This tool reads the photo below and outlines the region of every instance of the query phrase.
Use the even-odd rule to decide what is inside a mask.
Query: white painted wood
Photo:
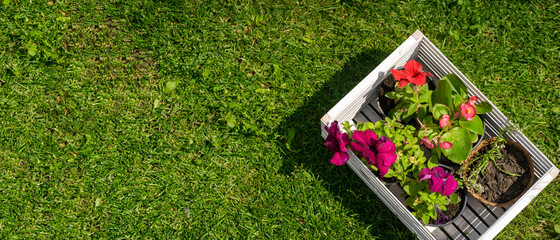
[[[490,239],[497,235],[513,218],[557,176],[559,171],[525,135],[518,131],[506,136],[517,142],[521,143],[529,152],[534,159],[536,182],[516,203],[506,209],[485,206],[469,194],[467,203],[468,207],[458,222],[443,228],[426,227],[411,214],[403,204],[404,199],[399,195],[403,191],[397,186],[392,186],[388,188],[352,153],[348,164],[352,169],[393,213],[420,239],[446,239],[448,235],[453,239],[481,239]],[[485,137],[495,136],[503,129],[511,123],[487,97],[481,92],[418,30],[392,53],[325,115],[321,119],[322,136],[326,139],[327,133],[324,127],[336,119],[340,123],[351,120],[358,122],[377,121],[381,119],[373,109],[377,108],[377,93],[375,89],[388,74],[391,68],[401,66],[409,60],[413,58],[422,63],[424,67],[435,75],[436,80],[450,73],[455,73],[467,86],[469,94],[477,96],[491,104],[493,110],[484,121],[488,127]]]

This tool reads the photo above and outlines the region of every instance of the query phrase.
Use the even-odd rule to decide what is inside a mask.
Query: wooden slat
[[[488,228],[476,214],[468,207],[464,210],[464,211],[462,215],[465,219],[465,221],[469,223],[478,233],[478,235],[483,232],[487,230]],[[471,239],[475,239],[469,235],[468,237]]]
[[[469,193],[468,196],[467,205],[471,207],[474,212],[478,215],[480,220],[486,224],[488,226],[492,225],[496,220],[496,219],[489,209],[485,208],[487,207],[481,203],[476,199]]]
[[[450,238],[456,240],[461,239],[465,239],[465,238],[459,229],[452,224],[442,227],[443,231],[444,231],[448,234]]]
[[[367,104],[363,109],[362,107],[361,113],[368,119],[372,122],[376,122],[380,120],[382,120],[380,116],[372,109],[371,105]]]
[[[355,123],[359,122],[364,123],[369,121],[365,118],[365,116],[360,112],[358,113],[357,113],[353,120],[354,120]]]
[[[454,222],[452,223],[456,225],[456,226],[462,233],[465,237],[466,235],[466,239],[476,239],[480,236],[478,232],[461,216]]]

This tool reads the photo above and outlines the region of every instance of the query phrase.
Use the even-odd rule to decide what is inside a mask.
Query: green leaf
[[[433,91],[430,105],[433,106],[437,103],[443,104],[444,105],[451,109],[453,108],[452,95],[452,87],[448,80],[444,78],[441,78],[437,87],[434,91]]]
[[[446,106],[442,104],[438,103],[434,104],[432,113],[433,113],[434,118],[438,119],[437,120],[441,119],[442,116],[446,114],[450,115],[451,117],[451,110]]]
[[[386,97],[390,99],[395,99],[399,98],[398,93],[394,91],[393,92],[389,92],[385,94],[385,98]]]
[[[408,107],[407,112],[404,116],[404,118],[406,118],[414,114],[415,112],[416,114],[416,110],[418,107],[418,103],[413,103],[415,104],[412,104]]]
[[[369,130],[373,130],[375,126],[372,122],[367,122],[363,124],[361,131]]]
[[[471,131],[469,131],[471,135],[471,143],[475,143],[477,142],[479,137],[478,137],[479,135]]]
[[[426,225],[430,222],[429,221],[430,217],[426,215],[423,215],[422,218],[423,223]]]
[[[469,130],[462,127],[455,127],[448,132],[443,134],[442,139],[444,141],[450,142],[453,146],[449,149],[441,149],[445,156],[453,162],[460,164],[466,160],[472,149],[471,139],[470,135]]]
[[[466,86],[460,79],[457,75],[452,73],[445,76],[441,79],[445,79],[448,80],[451,85],[453,91],[458,94],[461,94],[463,98],[467,98],[466,94],[468,91],[468,90]]]
[[[475,116],[471,121],[464,120],[460,120],[459,123],[459,125],[479,135],[484,135],[484,129],[482,121],[479,116]]]
[[[10,0],[3,0],[3,4],[6,6],[9,6],[11,2]]]
[[[554,227],[555,232],[559,234],[560,234],[560,224],[555,224]]]
[[[417,111],[417,115],[418,119],[423,119],[428,115],[427,112],[427,106],[425,105],[420,105],[420,106]]]
[[[177,86],[177,82],[175,81],[168,81],[165,86],[164,91],[165,94],[168,94],[174,90]]]
[[[459,196],[455,193],[452,193],[450,197],[450,203],[454,205],[455,204],[459,203],[461,200]]]
[[[460,95],[454,94],[453,97],[453,103],[455,107],[455,109],[458,109],[460,105],[464,102],[462,97]]]
[[[427,92],[422,92],[419,96],[419,102],[422,103],[428,103],[432,95],[432,91],[430,90],[425,91]],[[423,85],[426,86],[427,86],[427,84]]]
[[[492,107],[490,103],[486,102],[480,102],[479,104],[475,105],[476,113],[478,114],[482,114],[487,113],[492,111]]]

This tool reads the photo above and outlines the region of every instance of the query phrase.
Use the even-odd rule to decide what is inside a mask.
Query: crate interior
[[[477,239],[499,218],[503,215],[507,208],[503,208],[486,206],[473,197],[469,193],[467,197],[467,207],[460,218],[450,225],[439,228],[427,227],[438,240],[442,238],[459,239]],[[382,115],[377,104],[377,99],[373,99],[359,111],[353,119],[354,122],[375,122],[382,119],[381,115]],[[389,190],[404,204],[403,191],[398,185],[390,185]],[[485,138],[496,136],[496,130],[494,129],[487,133],[484,137]],[[486,119],[485,125],[490,125]]]

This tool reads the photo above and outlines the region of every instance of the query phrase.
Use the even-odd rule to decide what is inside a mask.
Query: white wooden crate
[[[558,175],[558,169],[521,132],[518,131],[505,136],[523,145],[529,152],[533,158],[535,169],[535,180],[529,190],[514,204],[505,208],[491,207],[482,204],[469,194],[467,202],[467,207],[460,218],[449,226],[438,228],[425,226],[422,222],[414,218],[404,205],[401,195],[402,191],[398,186],[387,187],[364,165],[356,155],[350,152],[350,159],[347,164],[407,227],[421,239],[492,239],[521,211]],[[484,120],[487,127],[485,138],[496,136],[504,127],[511,124],[505,116],[418,30],[402,44],[367,76],[326,114],[321,119],[322,136],[326,139],[327,133],[324,127],[337,119],[340,123],[351,120],[355,122],[380,121],[379,110],[377,103],[377,88],[390,73],[390,69],[402,66],[410,59],[414,59],[422,64],[423,70],[432,72],[437,80],[450,73],[455,73],[466,85],[470,95],[477,96],[491,104],[493,109]]]

